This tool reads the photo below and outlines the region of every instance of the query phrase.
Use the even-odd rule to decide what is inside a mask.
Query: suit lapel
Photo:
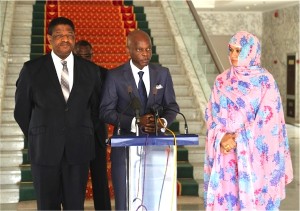
[[[155,90],[154,90],[156,86],[158,73],[156,69],[153,68],[151,64],[149,64],[150,83],[150,91],[148,96],[147,107],[148,109],[149,105],[153,105],[155,102]]]
[[[65,102],[61,87],[61,85],[59,81],[55,67],[52,59],[51,54],[47,54],[46,59],[45,66],[47,70],[46,72],[47,72],[55,90],[55,91],[59,96],[63,102]]]
[[[138,91],[134,78],[130,65],[129,61],[128,63],[125,64],[124,73],[123,73],[125,80],[126,81],[128,82],[128,86],[127,88],[128,90],[130,86],[132,89],[132,91],[133,95],[139,98],[139,94]]]

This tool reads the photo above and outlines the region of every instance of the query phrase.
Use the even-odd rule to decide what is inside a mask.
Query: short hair
[[[77,43],[76,41],[75,48],[82,46],[89,46],[92,50],[92,46],[88,41],[84,40],[79,40]]]
[[[69,25],[75,33],[75,27],[73,23],[70,19],[63,17],[58,17],[53,19],[52,19],[50,23],[49,22],[48,30],[48,34],[51,35],[52,35],[54,27],[61,24],[65,25]]]

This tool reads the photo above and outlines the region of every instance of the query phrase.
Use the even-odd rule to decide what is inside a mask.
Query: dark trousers
[[[112,179],[113,183],[115,198],[115,210],[128,210],[127,208],[126,195],[126,167],[127,163],[126,162],[126,158],[128,158],[128,148],[122,147],[112,147],[111,152],[112,175]]]
[[[84,210],[84,204],[86,188],[88,176],[89,162],[87,163],[75,165],[67,163],[64,158],[60,164],[61,165],[53,166],[48,166],[36,164],[31,164],[32,173],[34,186],[37,199],[37,206],[38,210],[61,210],[61,205],[64,210]]]
[[[94,205],[95,210],[111,210],[111,204],[110,200],[108,183],[107,172],[106,150],[106,146],[101,146],[99,145],[101,144],[97,143],[95,145],[96,155],[95,159],[91,161],[90,166],[90,168],[92,180],[93,193]]]

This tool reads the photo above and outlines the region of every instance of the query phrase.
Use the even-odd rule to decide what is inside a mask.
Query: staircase
[[[18,125],[15,121],[13,116],[14,104],[15,84],[24,62],[29,60],[31,33],[32,7],[33,1],[15,1],[15,9],[13,19],[12,33],[8,61],[8,66],[6,72],[6,80],[4,84],[4,96],[2,105],[1,126],[0,138],[1,162],[1,209],[13,209],[14,205],[19,201],[19,184],[21,180],[21,172],[20,170],[23,159],[22,155],[22,151],[24,147],[24,139],[23,134]]]
[[[37,32],[32,31],[32,23],[33,5],[36,1],[17,1],[15,11],[12,36],[8,66],[6,74],[5,91],[5,95],[2,107],[0,140],[1,151],[1,209],[6,207],[2,203],[16,203],[20,200],[27,200],[34,199],[33,189],[30,170],[30,166],[28,162],[26,141],[24,141],[23,135],[13,117],[14,102],[15,84],[16,80],[24,62],[30,59],[31,44],[33,39],[39,39],[31,35]],[[180,52],[175,46],[174,39],[171,34],[167,18],[164,15],[163,9],[158,1],[135,1],[134,6],[144,6],[144,10],[146,14],[154,44],[156,47],[155,61],[159,57],[159,63],[169,68],[173,79],[175,91],[180,110],[186,117],[189,127],[189,133],[202,134],[203,128],[202,112],[200,107],[195,100],[197,93],[193,93],[190,80],[181,64],[179,57]],[[191,195],[202,196],[203,164],[204,140],[203,135],[199,141],[199,146],[193,147],[189,146],[185,147],[178,147],[178,171],[181,178],[177,178],[182,185],[181,190],[181,195]],[[178,114],[177,119],[180,124],[180,133],[184,133],[184,122],[182,117]],[[31,53],[31,57],[36,56]]]
[[[177,101],[181,112],[185,115],[189,128],[189,133],[200,135],[199,142],[199,146],[192,146],[178,147],[178,180],[181,185],[181,194],[186,195],[203,196],[203,173],[204,149],[203,124],[202,112],[200,111],[200,107],[195,100],[195,96],[198,93],[194,93],[191,86],[191,82],[186,73],[186,71],[182,66],[180,60],[180,49],[176,48],[173,36],[170,30],[170,26],[162,8],[160,1],[139,1],[137,0],[133,2],[135,6],[143,6],[149,26],[153,40],[157,53],[159,56],[159,62],[164,66],[169,68],[172,76]],[[176,119],[180,122],[180,133],[184,133],[184,120],[179,114]],[[179,157],[180,153],[184,153],[185,150],[187,154]],[[195,184],[197,189],[195,191]]]

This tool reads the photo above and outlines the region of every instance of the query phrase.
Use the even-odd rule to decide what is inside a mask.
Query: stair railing
[[[191,0],[186,0],[186,1],[195,20],[199,30],[200,30],[202,36],[206,44],[214,62],[217,68],[219,73],[221,73],[224,69],[224,68],[212,44],[201,21],[197,12]]]

